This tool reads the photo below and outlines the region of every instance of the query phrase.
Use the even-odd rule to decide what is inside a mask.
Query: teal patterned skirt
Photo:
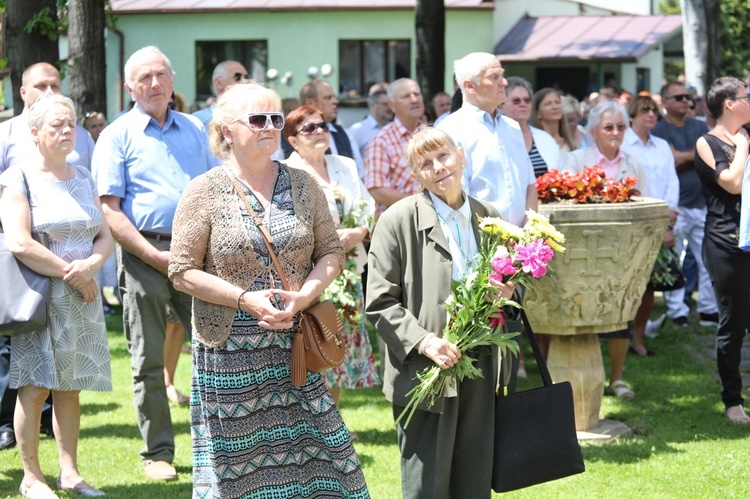
[[[290,373],[291,331],[277,332],[263,329],[248,315],[238,312],[229,339],[222,347],[212,348],[193,342],[193,372],[190,402],[193,449],[193,498],[251,498],[256,499],[325,497],[370,498],[359,461],[352,445],[348,431],[320,375],[308,373],[307,383],[301,387],[292,387]]]

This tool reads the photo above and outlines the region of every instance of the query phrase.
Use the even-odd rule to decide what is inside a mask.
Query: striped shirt
[[[534,171],[535,177],[539,177],[548,172],[548,167],[546,163],[540,154],[537,147],[536,143],[532,141],[532,147],[528,154],[532,164]]]
[[[411,177],[411,170],[405,159],[405,154],[408,142],[412,134],[401,122],[397,117],[392,122],[385,126],[374,136],[365,152],[366,186],[370,190],[374,188],[387,187],[398,191],[406,196],[414,194],[420,190],[420,185]],[[386,210],[387,206],[377,203],[376,218]]]

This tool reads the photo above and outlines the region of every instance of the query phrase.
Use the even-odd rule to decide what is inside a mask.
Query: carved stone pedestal
[[[605,379],[601,351],[597,335],[584,334],[572,336],[551,335],[547,364],[554,383],[569,381],[572,386],[574,401],[576,430],[580,431],[595,428],[598,424]]]
[[[534,281],[526,293],[524,305],[534,331],[551,335],[548,364],[554,382],[570,380],[574,391],[577,431],[589,430],[597,427],[604,385],[604,371],[597,333],[621,330],[634,318],[651,273],[667,224],[669,209],[664,201],[648,198],[636,198],[635,202],[614,204],[543,204],[538,208],[566,238],[566,252],[555,257],[550,264],[548,277]]]

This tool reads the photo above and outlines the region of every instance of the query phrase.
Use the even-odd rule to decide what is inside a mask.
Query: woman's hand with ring
[[[509,299],[511,298],[514,292],[515,288],[515,282],[512,281],[505,283],[504,282],[491,278],[489,280],[489,284],[494,287],[495,293],[494,300],[498,300],[502,298]],[[487,301],[493,301],[493,297],[489,296]]]
[[[435,336],[433,336],[426,339],[428,342],[423,349],[423,354],[429,358],[442,369],[446,369],[454,366],[457,361],[461,356],[461,352],[456,345],[442,338]]]
[[[249,292],[244,293],[240,301],[240,306],[241,310],[246,311],[258,319],[258,325],[266,329],[277,330],[291,328],[293,324],[292,319],[293,313],[290,309],[281,310],[275,307],[272,301],[274,293],[282,293],[278,290],[261,290],[263,291]]]

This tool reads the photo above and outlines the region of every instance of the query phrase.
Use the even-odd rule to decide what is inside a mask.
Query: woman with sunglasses
[[[675,243],[673,228],[677,218],[679,197],[679,182],[674,165],[674,156],[667,141],[651,134],[652,130],[658,121],[659,109],[655,101],[649,95],[639,95],[630,101],[628,108],[632,128],[627,129],[623,141],[622,148],[626,153],[640,161],[644,166],[648,178],[649,196],[664,200],[670,206],[670,216],[668,228],[664,235],[663,244],[666,248],[671,248]],[[643,356],[650,356],[655,354],[644,346],[644,338],[650,315],[653,309],[654,295],[653,286],[649,283],[645,292],[635,318],[630,353]]]
[[[508,84],[505,90],[507,98],[502,106],[502,110],[505,115],[517,121],[522,131],[527,152],[534,168],[535,176],[539,177],[551,169],[558,169],[562,166],[561,161],[560,149],[551,135],[542,129],[528,125],[528,121],[530,117],[533,91],[530,82],[520,77],[507,77]]]
[[[715,128],[697,140],[695,154],[695,167],[703,188],[707,211],[702,249],[702,257],[712,283],[719,311],[719,322],[716,341],[717,364],[721,383],[721,393],[726,418],[735,423],[750,424],[750,417],[745,413],[740,369],[742,346],[746,332],[750,302],[750,255],[739,248],[738,241],[744,172],[748,158],[748,137],[742,126],[750,122],[750,104],[743,81],[733,77],[724,77],[716,79],[707,91],[705,100],[709,112],[716,120]]]
[[[277,149],[284,124],[279,95],[255,82],[241,82],[227,88],[218,98],[210,126],[210,141],[213,152],[224,164],[193,180],[186,188],[175,213],[169,273],[177,289],[193,295],[193,375],[191,391],[191,425],[194,459],[194,497],[370,497],[347,430],[320,374],[309,373],[304,386],[293,386],[290,371],[292,337],[297,328],[297,313],[311,305],[341,271],[345,253],[331,218],[324,193],[311,175],[270,159]],[[265,243],[269,239],[291,290],[285,290]]]
[[[594,141],[592,146],[569,153],[566,158],[566,170],[578,173],[588,166],[598,165],[602,167],[606,177],[621,180],[628,176],[635,176],[638,181],[635,187],[645,196],[649,196],[648,179],[645,170],[640,161],[623,151],[621,147],[626,132],[628,128],[629,118],[625,109],[617,101],[605,100],[593,107],[589,113],[587,131]],[[604,392],[625,399],[633,398],[635,394],[625,383],[622,378],[622,373],[629,346],[631,332],[629,327],[623,330],[603,334],[599,336],[608,339],[608,351],[610,359],[610,368],[609,385]]]
[[[370,234],[376,204],[359,178],[355,162],[348,157],[326,154],[329,150],[330,138],[327,125],[320,112],[311,107],[301,106],[287,115],[284,130],[285,137],[295,151],[288,159],[287,165],[307,172],[318,182],[326,196],[329,211],[338,230],[339,238],[347,255],[344,272],[329,289],[324,297],[337,303],[345,328],[346,355],[342,365],[326,372],[325,381],[338,407],[342,387],[349,389],[374,386],[380,383],[367,330],[364,312],[364,300],[361,275],[368,258],[362,243]],[[346,307],[338,295],[344,295],[356,305]]]

